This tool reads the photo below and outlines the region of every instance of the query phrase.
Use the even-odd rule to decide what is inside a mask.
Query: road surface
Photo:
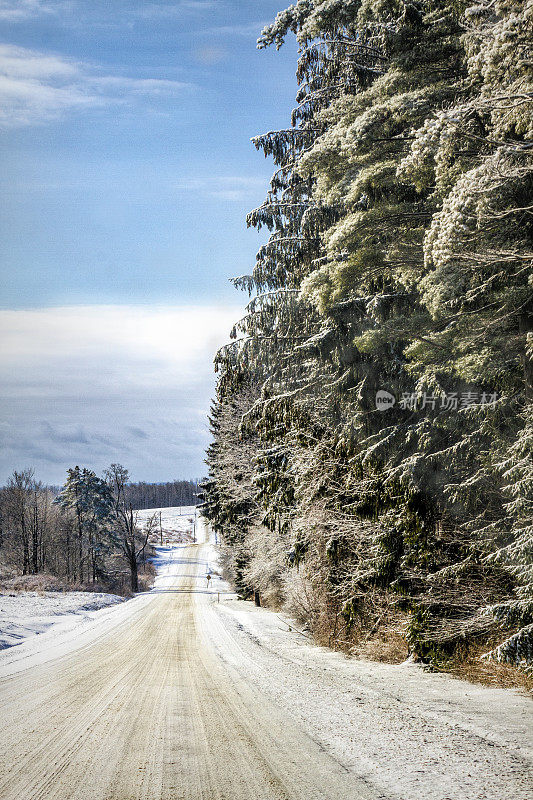
[[[0,688],[0,799],[5,800],[282,800],[375,800],[390,796],[372,789],[310,738],[293,718],[218,654],[202,621],[215,597],[205,588],[207,545],[197,544],[181,548],[179,570],[152,592],[99,615],[99,622],[84,634],[57,641],[57,646],[25,655],[23,648],[4,665]]]

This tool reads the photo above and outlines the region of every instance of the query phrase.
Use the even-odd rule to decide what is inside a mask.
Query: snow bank
[[[29,638],[42,633],[58,623],[68,621],[72,623],[81,622],[88,617],[88,613],[122,602],[124,598],[113,594],[78,592],[24,592],[9,594],[0,594],[0,650],[17,645]]]

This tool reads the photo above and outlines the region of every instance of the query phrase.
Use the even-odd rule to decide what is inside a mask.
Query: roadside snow
[[[474,685],[448,675],[429,673],[413,663],[391,665],[353,659],[317,646],[298,633],[291,619],[230,596],[228,586],[218,578],[211,597],[197,595],[197,621],[203,638],[236,677],[289,712],[328,754],[384,796],[396,800],[501,800],[505,797],[521,800],[533,798],[533,722],[531,700],[517,691]],[[212,564],[216,559],[211,542],[202,549],[202,556]]]
[[[41,634],[59,622],[81,622],[88,617],[88,613],[122,602],[124,598],[112,594],[80,592],[23,592],[8,594],[0,594],[0,650],[20,644],[30,637]]]
[[[447,675],[429,673],[412,664],[391,665],[352,659],[312,644],[291,628],[291,621],[246,601],[222,600],[214,604],[204,632],[224,662],[277,704],[287,709],[313,739],[345,767],[391,798],[414,800],[499,800],[509,796],[516,800],[529,800],[533,795],[533,721],[531,700],[515,691],[470,684]]]

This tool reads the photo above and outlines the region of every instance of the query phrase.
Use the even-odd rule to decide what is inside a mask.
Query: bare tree
[[[15,539],[21,552],[22,559],[22,571],[24,575],[31,571],[30,548],[31,527],[30,522],[30,498],[35,485],[33,469],[29,468],[19,472],[15,470],[9,480],[5,492],[5,503],[7,522],[14,534]]]
[[[136,593],[139,589],[138,574],[139,560],[144,553],[149,537],[156,525],[156,518],[155,514],[148,520],[142,532],[138,525],[138,516],[134,511],[131,504],[126,499],[126,488],[129,478],[128,470],[119,464],[112,464],[109,469],[105,471],[105,477],[113,494],[112,524],[113,524],[112,536],[115,543],[127,561],[130,570],[131,582],[131,590]]]

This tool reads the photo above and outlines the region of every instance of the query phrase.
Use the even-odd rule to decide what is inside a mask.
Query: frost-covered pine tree
[[[334,642],[373,629],[395,609],[409,614],[408,640],[412,650],[432,660],[452,655],[463,643],[504,641],[505,629],[513,635],[496,655],[521,659],[529,646],[527,585],[531,545],[531,474],[530,453],[531,354],[526,345],[531,323],[530,153],[528,51],[531,3],[459,3],[448,0],[299,0],[264,30],[258,45],[280,47],[291,30],[299,41],[298,94],[290,128],[257,137],[254,142],[277,166],[265,203],[250,213],[248,224],[270,229],[270,241],[259,251],[253,272],[234,281],[252,295],[247,315],[235,328],[233,342],[216,357],[220,376],[212,420],[214,443],[209,453],[210,478],[205,490],[208,512],[226,534],[229,555],[238,553],[240,582],[291,604],[316,633]],[[373,401],[379,388],[418,399],[380,414]]]
[[[498,402],[471,409],[454,432],[445,456],[457,461],[456,453],[460,453],[459,477],[447,487],[450,501],[465,508],[464,528],[480,542],[486,564],[500,564],[518,580],[517,597],[488,607],[496,618],[519,630],[493,650],[494,657],[516,663],[532,659],[531,624],[533,620],[531,561],[533,554],[531,428],[533,413],[533,363],[530,352],[533,333],[533,296],[531,280],[533,262],[532,221],[533,154],[531,46],[533,35],[533,4],[503,0],[499,2],[480,2],[467,8],[463,18],[468,92],[461,101],[430,116],[416,133],[411,149],[398,170],[421,190],[431,187],[439,205],[424,238],[425,274],[420,286],[421,300],[430,313],[446,357],[436,360],[421,346],[415,355],[419,374],[440,373],[481,387],[490,386]]]
[[[77,545],[77,575],[74,571],[74,579],[84,580],[84,576],[95,582],[98,571],[99,561],[106,549],[107,530],[105,526],[112,509],[112,494],[105,480],[99,478],[92,470],[77,466],[67,471],[67,479],[54,502],[63,509],[72,512],[75,518]]]

